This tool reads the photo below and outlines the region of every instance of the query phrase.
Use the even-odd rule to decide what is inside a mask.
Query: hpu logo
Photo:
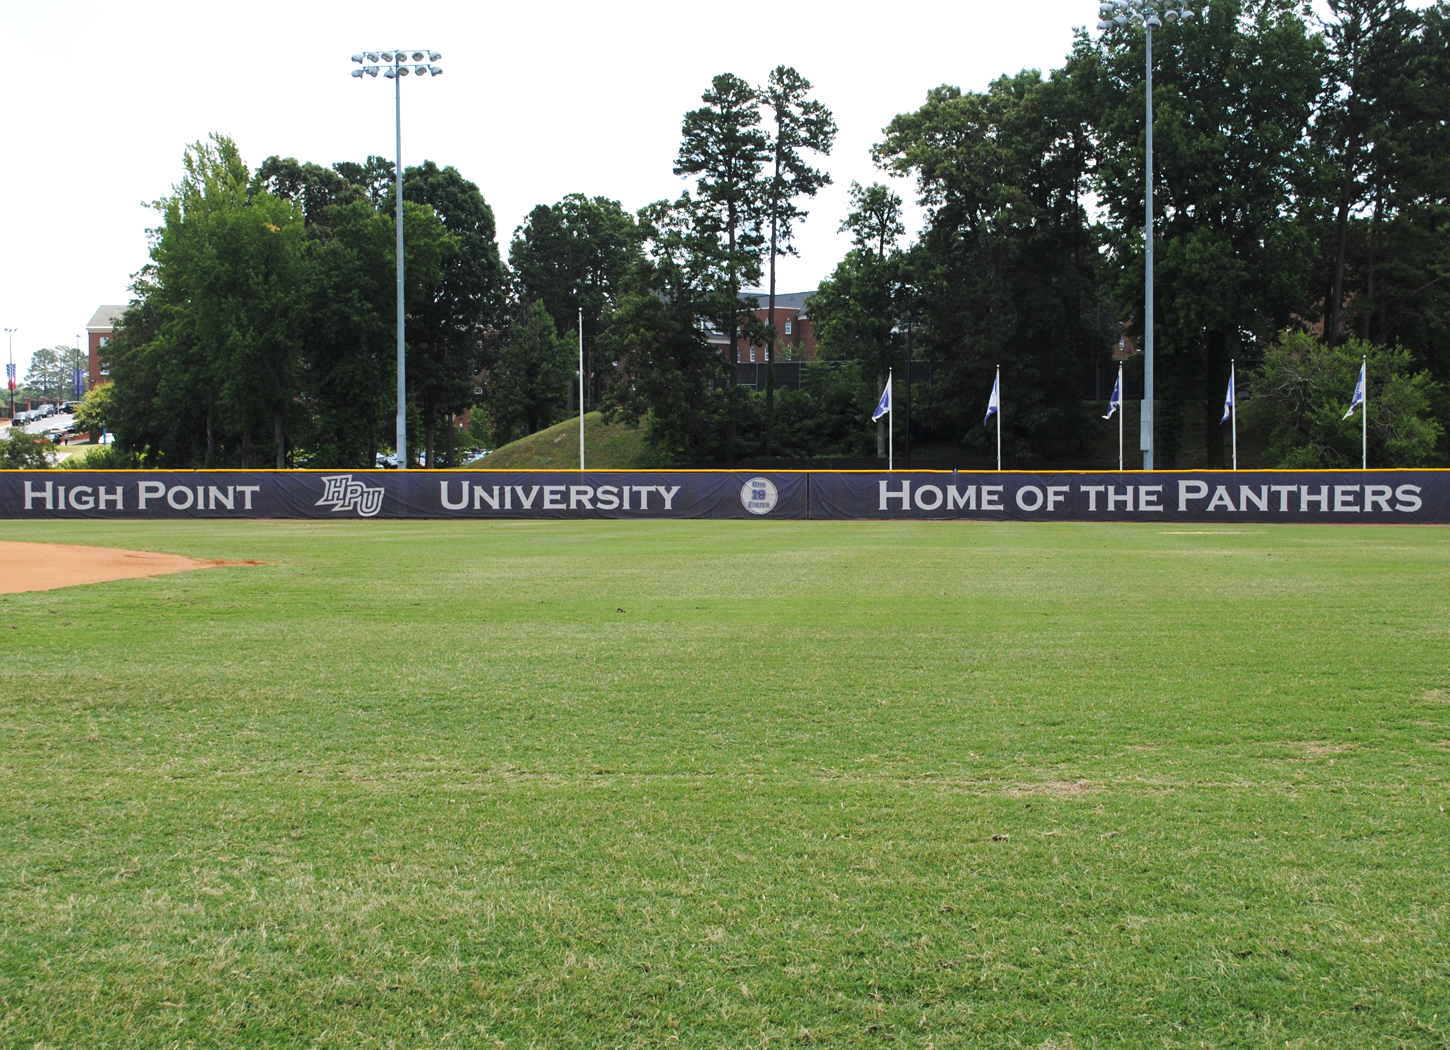
[[[369,517],[377,515],[381,511],[385,487],[369,487],[356,480],[350,475],[323,476],[325,488],[322,498],[317,502],[316,506],[330,506],[334,512],[356,511],[360,516]]]

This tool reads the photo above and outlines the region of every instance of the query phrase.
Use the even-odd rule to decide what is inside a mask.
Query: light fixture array
[[[1131,25],[1142,25],[1149,28],[1158,27],[1165,23],[1186,21],[1194,17],[1193,11],[1187,6],[1186,0],[1106,0],[1099,7],[1100,20],[1096,28],[1104,31]]]
[[[365,52],[352,55],[350,60],[361,67],[351,71],[352,78],[360,78],[365,75],[376,77],[380,73],[390,79],[412,75],[421,76],[428,75],[435,76],[442,75],[443,69],[435,64],[441,60],[441,54],[435,51],[421,50],[395,50],[378,52]]]

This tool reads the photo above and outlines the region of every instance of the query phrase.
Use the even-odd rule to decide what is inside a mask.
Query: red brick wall
[[[813,326],[809,320],[800,318],[800,309],[776,307],[777,349],[777,360],[785,359],[784,349],[789,347],[791,351],[790,357],[794,360],[810,360],[815,358],[817,344]],[[748,345],[741,345],[741,363],[747,363],[751,361]],[[767,308],[754,311],[762,324],[766,323],[769,312]],[[756,344],[757,350],[755,361],[764,362],[763,344]],[[788,324],[791,331],[786,331]]]
[[[88,336],[89,344],[88,368],[89,374],[89,389],[93,389],[97,386],[111,381],[110,375],[102,375],[101,367],[103,362],[107,362],[106,356],[102,352],[102,340],[109,340],[111,332],[90,332]]]

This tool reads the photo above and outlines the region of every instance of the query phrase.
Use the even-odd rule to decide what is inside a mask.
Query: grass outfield
[[[53,523],[0,525],[0,539],[104,543],[269,564],[0,597],[0,1047],[767,1047],[1450,1047],[1450,529],[906,523]]]

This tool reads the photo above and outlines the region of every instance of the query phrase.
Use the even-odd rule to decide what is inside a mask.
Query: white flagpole
[[[1118,398],[1117,413],[1119,417],[1119,471],[1123,471],[1124,459],[1124,423],[1123,418],[1124,412],[1123,408],[1124,402],[1123,375],[1124,366],[1121,360],[1117,384]]]
[[[1362,423],[1362,470],[1367,470],[1367,427],[1368,393],[1367,370],[1367,354],[1362,360],[1362,366],[1363,394],[1361,403]]]
[[[888,471],[894,472],[894,393],[892,389],[893,373],[889,368],[887,389],[888,393],[888,438],[889,448]]]
[[[582,473],[585,469],[585,381],[584,358],[583,321],[581,305],[579,309],[579,416],[579,468]]]
[[[1233,398],[1231,406],[1231,420],[1233,451],[1233,470],[1237,472],[1237,439],[1236,420],[1237,398],[1235,370],[1235,363],[1231,358],[1231,372],[1230,385],[1233,392]]]
[[[997,393],[997,408],[996,412],[997,424],[997,471],[1001,472],[1001,433],[1002,401],[1000,389],[1000,364],[997,368],[994,385]]]

